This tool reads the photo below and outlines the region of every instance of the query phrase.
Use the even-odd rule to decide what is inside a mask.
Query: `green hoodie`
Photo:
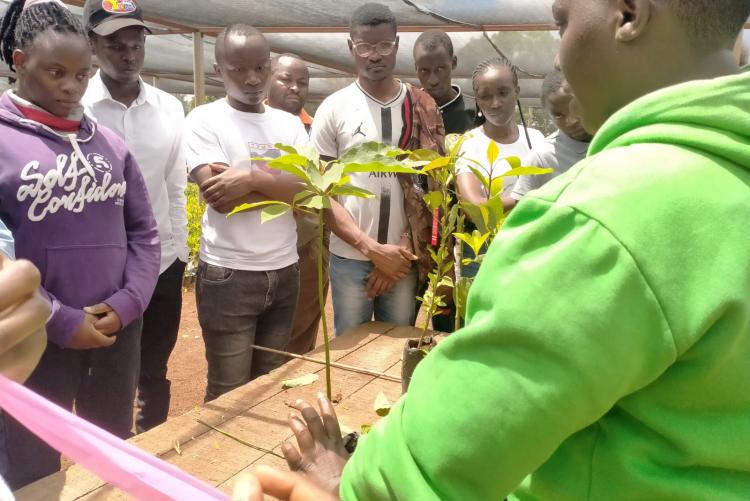
[[[344,472],[340,492],[344,500],[500,500],[511,492],[511,500],[750,500],[750,160],[750,73],[691,83],[664,89],[635,101],[612,117],[593,140],[588,159],[522,200],[491,247],[470,294],[468,326],[447,339],[424,360],[416,372],[408,394],[360,443]]]

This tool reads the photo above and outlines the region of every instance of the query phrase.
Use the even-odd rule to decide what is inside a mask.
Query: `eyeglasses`
[[[381,56],[387,56],[394,52],[396,41],[382,41],[375,44],[371,44],[366,42],[356,42],[351,41],[357,55],[361,57],[368,57],[375,52]]]

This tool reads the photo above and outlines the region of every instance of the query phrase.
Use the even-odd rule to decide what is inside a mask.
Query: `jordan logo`
[[[363,122],[360,123],[360,124],[352,135],[352,137],[354,137],[358,134],[360,134],[364,137],[366,138],[366,134],[362,131]]]

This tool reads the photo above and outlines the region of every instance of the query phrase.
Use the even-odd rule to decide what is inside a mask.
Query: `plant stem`
[[[443,270],[447,251],[445,248],[452,232],[449,226],[450,209],[448,201],[449,197],[447,183],[441,182],[442,203],[440,209],[440,240],[438,250],[438,261],[436,270],[427,290],[431,290],[430,302],[420,338],[418,344],[417,349],[421,349],[424,342],[428,326],[430,321],[434,315],[436,309],[437,295],[440,284],[445,276]]]
[[[201,420],[202,419],[196,419],[197,422],[231,439],[236,441],[241,444],[264,453],[272,455],[285,460],[284,456],[283,456],[272,451],[252,444],[244,440]]]
[[[458,307],[459,303],[459,295],[460,293],[458,285],[462,278],[463,245],[457,242],[455,248],[455,280],[453,292],[455,309],[454,326],[454,331],[458,331],[461,327],[461,313]],[[462,213],[457,220],[456,233],[464,233],[464,217]],[[464,302],[467,298],[463,298]]]
[[[329,365],[334,368],[357,373],[396,382],[402,382],[401,378],[395,377],[383,372],[379,372],[335,362],[330,362]],[[322,365],[326,365],[326,362],[315,358],[282,351],[256,345],[252,345],[251,348],[255,350],[264,351],[288,357]]]
[[[318,252],[318,286],[319,304],[323,331],[325,358],[326,387],[327,399],[332,400],[331,372],[330,349],[327,322],[325,308],[325,302],[323,280],[323,257],[324,239],[325,235],[324,230],[324,217],[323,209],[318,210],[318,241],[319,245]]]

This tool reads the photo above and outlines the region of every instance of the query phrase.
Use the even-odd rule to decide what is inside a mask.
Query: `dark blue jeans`
[[[86,350],[61,349],[52,344],[48,345],[37,367],[25,385],[32,390],[69,411],[75,410],[79,416],[123,439],[132,437],[133,409],[140,353],[141,320],[137,320],[119,332],[115,343],[111,347]],[[0,422],[0,473],[13,490],[56,472],[60,469],[60,454],[39,439],[11,417],[4,414]]]
[[[209,401],[279,367],[288,360],[284,356],[253,350],[253,344],[285,351],[291,335],[299,287],[299,267],[297,263],[278,270],[268,271],[244,271],[215,266],[200,262],[196,284],[196,297],[199,321],[205,344],[208,367],[207,387],[205,401]]]

